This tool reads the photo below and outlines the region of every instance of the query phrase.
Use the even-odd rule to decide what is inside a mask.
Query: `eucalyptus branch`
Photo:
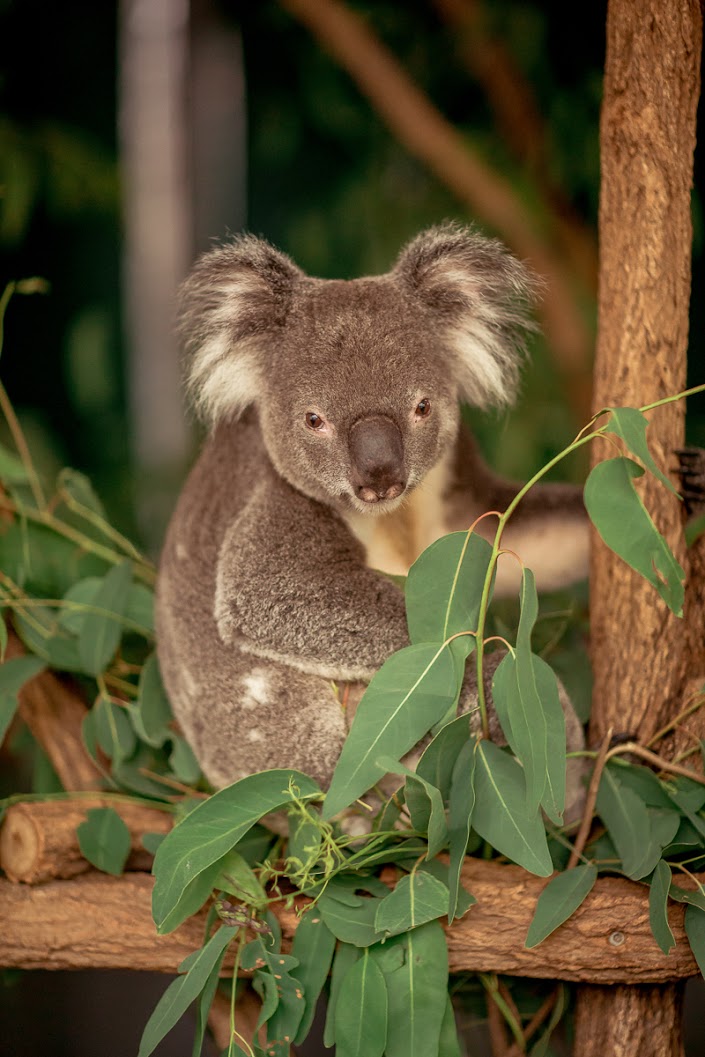
[[[674,402],[705,391],[705,383],[703,383],[674,395],[666,397],[652,403],[640,407],[639,410],[643,413],[664,405]]]
[[[100,514],[81,503],[72,496],[69,490],[63,486],[58,489],[58,494],[62,502],[73,512],[77,514],[96,528],[115,544],[123,549],[127,555],[136,561],[145,565],[150,564],[129,539],[117,530]]]
[[[683,776],[705,786],[705,777],[698,774],[674,762],[666,760],[638,744],[633,742],[626,742],[611,749],[607,754],[606,760],[622,754],[631,754],[639,757],[660,770]]]
[[[610,727],[604,737],[598,753],[589,786],[580,827],[567,865],[567,869],[574,868],[581,857],[588,838],[592,822],[601,777],[609,755],[609,746],[614,729]]]
[[[137,633],[148,639],[153,639],[153,632],[145,626],[126,617],[109,610],[86,603],[76,602],[69,599],[39,599],[26,596],[2,602],[9,608],[14,608],[20,610],[25,607],[29,609],[34,608],[47,608],[52,607],[68,609],[72,611],[87,613],[109,618],[122,625],[127,629]]]

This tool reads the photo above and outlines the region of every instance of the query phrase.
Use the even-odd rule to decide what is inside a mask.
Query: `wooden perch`
[[[33,884],[57,878],[69,878],[90,870],[91,866],[81,855],[76,830],[91,808],[111,807],[120,815],[130,831],[132,848],[126,867],[132,870],[150,870],[153,857],[141,845],[141,836],[148,832],[167,833],[174,822],[170,814],[144,805],[130,798],[90,796],[89,797],[44,801],[29,801],[12,805],[6,813],[0,832],[0,866],[11,880]]]
[[[652,937],[648,917],[648,889],[620,878],[603,878],[573,917],[537,948],[526,951],[524,943],[537,899],[546,882],[514,866],[468,859],[463,870],[463,882],[479,901],[464,918],[447,930],[450,972],[479,971],[605,984],[647,984],[686,978],[699,972],[683,930],[683,906],[669,906],[669,921],[678,946],[665,957]],[[203,942],[204,913],[191,918],[171,935],[158,937],[151,916],[152,877],[135,872],[117,879],[91,871],[74,878],[32,886],[0,881],[0,965],[25,969],[125,968],[173,972],[180,961]],[[298,921],[296,910],[274,904],[284,937],[292,937]]]

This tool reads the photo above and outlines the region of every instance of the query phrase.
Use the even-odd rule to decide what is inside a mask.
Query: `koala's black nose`
[[[353,425],[349,435],[349,448],[352,465],[351,481],[357,496],[365,502],[371,503],[398,498],[406,487],[404,468],[404,450],[401,432],[394,421],[380,414],[357,420]]]

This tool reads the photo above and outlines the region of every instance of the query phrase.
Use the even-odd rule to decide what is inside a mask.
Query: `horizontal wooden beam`
[[[523,945],[538,895],[547,882],[514,866],[468,859],[463,871],[463,882],[479,901],[463,919],[447,930],[450,972],[478,971],[603,984],[649,984],[681,979],[699,972],[684,935],[682,905],[669,907],[669,920],[678,946],[665,957],[652,937],[648,920],[648,889],[621,878],[603,878],[573,917],[537,948],[527,951]],[[138,872],[115,878],[92,872],[73,878],[33,886],[0,881],[0,966],[29,969],[123,968],[174,972],[180,961],[203,942],[204,916],[201,912],[168,936],[157,936],[151,917],[152,877]],[[290,938],[297,927],[297,911],[274,905],[285,936]]]

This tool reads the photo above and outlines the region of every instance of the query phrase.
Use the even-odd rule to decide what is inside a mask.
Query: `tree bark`
[[[86,819],[88,810],[101,807],[110,807],[117,811],[130,830],[132,848],[126,867],[132,870],[150,870],[153,857],[141,844],[141,837],[147,832],[168,833],[174,820],[169,813],[148,807],[130,798],[96,797],[17,803],[7,809],[0,831],[0,866],[11,881],[33,884],[57,878],[70,878],[91,869],[91,865],[81,854],[76,829]]]
[[[594,407],[647,404],[685,388],[692,229],[690,207],[703,18],[698,0],[609,0],[607,49],[601,129],[602,175],[599,224],[601,253]],[[649,585],[594,538],[591,578],[592,644],[595,677],[591,734],[596,743],[610,727],[645,741],[678,712],[689,667],[687,633]],[[579,994],[574,1057],[618,1054],[622,1057],[675,1057],[682,1054],[680,985],[658,988],[589,988]],[[682,511],[678,501],[647,473],[641,497],[682,564],[688,566],[682,532]],[[673,469],[675,449],[683,445],[685,410],[681,402],[654,409],[649,440],[657,462],[666,472]],[[611,454],[604,444],[594,450],[595,459]]]
[[[677,948],[665,957],[652,937],[648,917],[648,889],[621,878],[603,878],[568,922],[537,947],[527,951],[524,944],[538,896],[548,882],[514,866],[468,858],[463,868],[463,882],[478,900],[465,917],[447,929],[450,972],[495,972],[538,978],[609,984],[621,983],[644,984],[682,979],[699,972],[683,930],[683,905],[670,905],[668,913]],[[151,915],[152,876],[135,872],[116,878],[90,871],[75,878],[30,886],[0,880],[0,966],[25,969],[126,968],[174,972],[179,961],[203,942],[204,913],[195,916],[169,936],[158,936]],[[292,938],[298,923],[297,909],[276,903],[272,905],[285,938]]]

